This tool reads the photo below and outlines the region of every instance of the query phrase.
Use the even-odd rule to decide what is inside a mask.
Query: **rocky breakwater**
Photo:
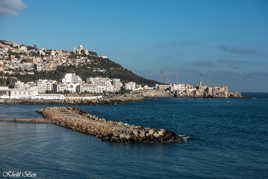
[[[178,135],[171,131],[163,129],[157,130],[159,129],[145,128],[140,126],[136,126],[127,124],[120,122],[109,121],[102,118],[98,118],[97,116],[86,113],[78,109],[61,107],[51,107],[49,108],[45,108],[38,111],[42,114],[44,118],[52,122],[53,124],[74,130],[88,135],[92,135],[105,141],[117,143],[128,143],[132,142],[137,143],[171,143],[182,142],[187,141],[188,138],[182,135]]]

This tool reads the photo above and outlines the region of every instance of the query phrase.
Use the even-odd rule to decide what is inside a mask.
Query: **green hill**
[[[35,72],[35,75],[15,75],[18,79],[25,82],[30,81],[32,81],[40,79],[50,79],[60,81],[66,72],[73,72],[80,76],[83,80],[86,80],[86,78],[91,77],[99,77],[118,78],[122,80],[120,81],[126,82],[133,81],[139,84],[153,86],[159,82],[157,82],[153,80],[150,80],[146,79],[121,66],[121,65],[110,60],[99,57],[95,56],[97,57],[94,57],[94,62],[90,64],[82,64],[78,66],[58,66],[56,70],[52,71],[49,71]],[[105,71],[103,72],[93,70],[97,68],[104,69]]]

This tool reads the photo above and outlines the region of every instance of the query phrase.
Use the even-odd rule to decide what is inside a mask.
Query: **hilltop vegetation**
[[[86,78],[91,77],[99,77],[118,78],[122,80],[120,81],[126,82],[133,81],[139,84],[153,86],[158,83],[157,82],[153,80],[149,80],[142,77],[136,74],[129,70],[124,68],[118,64],[114,63],[114,62],[107,59],[104,63],[99,63],[99,65],[94,66],[97,67],[102,68],[106,70],[105,72],[94,71],[90,69],[95,65],[93,65],[89,65],[71,66],[58,66],[56,70],[50,71],[35,72],[35,74],[33,75],[22,75],[18,74],[14,75],[18,80],[25,82],[32,81],[40,79],[48,79],[60,81],[63,77],[65,73],[69,72],[73,72],[80,76],[83,80],[86,80]]]

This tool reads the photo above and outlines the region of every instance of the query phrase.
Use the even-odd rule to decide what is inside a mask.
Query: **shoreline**
[[[109,105],[122,104],[126,104],[132,102],[136,102],[143,101],[147,99],[146,97],[110,97],[112,98],[94,99],[91,100],[87,99],[71,99],[73,100],[67,99],[47,100],[41,99],[43,100],[37,99],[0,99],[0,104],[42,104],[46,104],[73,105]]]
[[[227,97],[229,98],[223,97],[214,97],[210,96],[206,97],[201,97],[185,96],[175,97],[171,95],[159,96],[143,96],[141,95],[137,96],[133,96],[129,95],[127,96],[117,96],[108,98],[96,99],[53,99],[55,100],[47,99],[0,99],[0,104],[37,104],[44,105],[48,104],[65,105],[111,105],[122,104],[126,104],[134,102],[139,102],[148,100],[153,99],[173,98],[178,99],[242,99],[246,97]]]

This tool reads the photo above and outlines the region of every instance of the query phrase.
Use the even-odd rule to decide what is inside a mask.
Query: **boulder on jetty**
[[[163,129],[157,130],[159,129],[146,128],[139,126],[130,125],[125,123],[106,120],[82,111],[79,109],[63,107],[50,107],[48,108],[41,109],[37,112],[39,112],[43,115],[44,119],[51,121],[53,124],[74,130],[86,134],[95,136],[105,141],[113,142],[118,143],[128,143],[132,142],[137,143],[169,143],[184,142],[188,138],[182,135],[178,135],[171,131]]]

